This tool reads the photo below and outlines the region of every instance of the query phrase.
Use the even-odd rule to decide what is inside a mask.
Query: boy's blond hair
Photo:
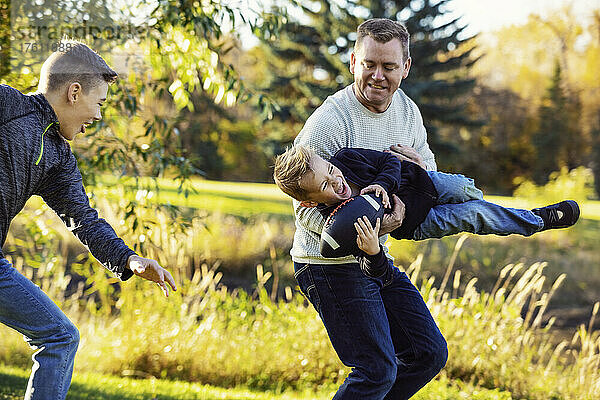
[[[276,157],[274,169],[274,180],[278,187],[286,194],[299,201],[304,201],[308,199],[308,191],[301,187],[300,183],[306,174],[312,173],[311,161],[315,157],[316,153],[310,148],[299,145],[294,145],[287,148],[285,152]]]

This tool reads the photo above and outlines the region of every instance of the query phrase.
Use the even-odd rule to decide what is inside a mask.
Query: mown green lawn
[[[178,182],[168,179],[159,179],[143,178],[139,179],[141,190],[136,190],[135,179],[127,179],[117,185],[117,178],[113,176],[103,176],[97,187],[88,188],[98,196],[113,199],[119,199],[123,198],[140,200],[144,198],[155,203],[186,207],[227,214],[246,217],[261,214],[268,214],[291,218],[293,212],[291,199],[285,195],[273,184],[236,182],[226,182],[192,179],[193,190],[186,195],[179,191]],[[120,187],[125,189],[125,193],[114,187]],[[159,191],[155,189],[158,183]]]
[[[199,384],[153,379],[130,379],[90,373],[75,374],[67,400],[205,400],[227,399],[234,400],[291,400],[326,399],[331,398],[333,394],[332,390],[319,392],[288,392],[281,394],[262,392],[242,388],[228,389]],[[509,400],[513,398],[508,392],[497,389],[492,390],[474,386],[458,381],[451,381],[443,377],[430,383],[413,398],[417,400],[452,400],[456,399],[487,400]],[[29,372],[21,369],[0,365],[0,400],[22,400],[27,381]]]

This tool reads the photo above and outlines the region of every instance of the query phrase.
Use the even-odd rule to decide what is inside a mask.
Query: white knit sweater
[[[327,160],[340,148],[363,148],[383,151],[392,145],[399,144],[414,147],[424,159],[427,169],[436,170],[434,156],[427,143],[427,135],[420,112],[415,104],[401,89],[397,90],[388,109],[382,113],[375,113],[369,110],[359,102],[353,92],[352,84],[325,99],[324,103],[309,117],[300,133],[295,139],[295,143],[310,147]],[[325,258],[320,255],[319,248],[320,234],[325,220],[316,209],[303,207],[295,200],[294,207],[296,219],[296,230],[291,255],[294,262],[303,263],[338,264],[356,261],[354,257],[334,258]],[[387,240],[387,234],[380,238],[382,245]],[[386,255],[391,258],[387,252],[385,245]]]

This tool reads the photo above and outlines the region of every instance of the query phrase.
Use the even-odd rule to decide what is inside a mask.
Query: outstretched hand
[[[174,280],[170,273],[159,265],[157,261],[141,257],[136,255],[131,255],[128,260],[128,266],[134,274],[144,279],[157,283],[162,290],[165,296],[169,297],[169,289],[166,283],[170,285],[174,292],[177,290]]]

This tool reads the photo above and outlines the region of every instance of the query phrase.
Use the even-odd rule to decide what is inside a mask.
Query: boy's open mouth
[[[82,124],[81,127],[80,131],[81,133],[85,133],[86,131],[86,127],[92,123],[90,123],[86,122]]]
[[[342,179],[340,179],[340,185],[339,183],[338,188],[335,193],[342,197],[346,196],[348,192],[349,188],[345,181]]]

